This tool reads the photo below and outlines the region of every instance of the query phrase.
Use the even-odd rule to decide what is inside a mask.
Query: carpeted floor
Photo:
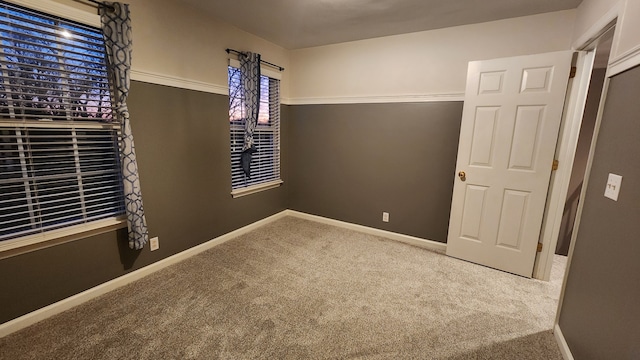
[[[527,279],[458,260],[430,251],[378,237],[291,217],[287,217],[21,331],[0,339],[0,358],[5,359],[521,359],[563,359],[551,332],[562,279],[564,257],[556,257],[551,283]]]

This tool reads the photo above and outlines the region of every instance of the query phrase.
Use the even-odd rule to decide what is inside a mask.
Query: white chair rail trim
[[[228,85],[219,85],[200,81],[191,79],[187,79],[173,76],[156,73],[133,68],[131,71],[131,80],[173,87],[178,88],[198,91],[222,95],[229,95],[229,89]]]
[[[637,46],[622,54],[615,59],[610,61],[607,73],[608,78],[630,69],[636,66],[640,65],[640,45]]]
[[[464,93],[453,92],[449,93],[412,94],[388,95],[375,95],[353,96],[325,97],[309,97],[291,98],[283,99],[282,103],[289,105],[301,105],[324,104],[351,104],[384,103],[407,103],[416,102],[420,103],[427,102],[437,102],[464,101]]]

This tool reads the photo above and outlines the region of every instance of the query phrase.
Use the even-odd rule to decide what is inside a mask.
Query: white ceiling
[[[583,0],[181,0],[208,12],[215,18],[233,25],[288,49],[295,49],[398,34],[483,22],[576,8]]]

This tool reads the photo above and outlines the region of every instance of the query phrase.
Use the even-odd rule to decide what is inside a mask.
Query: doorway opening
[[[546,281],[550,280],[553,264],[558,262],[567,263],[565,269],[569,267],[566,254],[570,252],[571,239],[575,237],[574,224],[579,223],[579,206],[583,183],[596,124],[602,101],[602,94],[606,92],[606,76],[611,50],[615,45],[614,36],[616,20],[614,17],[610,23],[579,48],[578,52],[574,54],[574,63],[576,67],[575,77],[569,80],[562,123],[556,150],[555,159],[559,160],[559,168],[552,172],[537,256],[533,274],[534,278]]]
[[[597,116],[603,90],[613,39],[614,28],[610,28],[585,50],[596,51],[588,89],[575,155],[573,162],[567,195],[565,200],[561,223],[555,250],[555,255],[568,256],[569,248],[574,228],[577,210],[581,199],[581,192],[584,179]]]

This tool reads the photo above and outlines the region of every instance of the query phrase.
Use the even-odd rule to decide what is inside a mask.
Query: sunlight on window
[[[228,67],[229,93],[230,99],[229,114],[230,122],[243,122],[245,116],[245,112],[243,100],[244,96],[244,89],[241,83],[241,74],[239,69],[231,66]],[[260,103],[258,119],[258,125],[265,125],[269,124],[269,101],[270,95],[269,78],[266,76],[261,76],[260,87]]]
[[[0,114],[16,119],[40,119],[69,121],[78,120],[111,120],[112,116],[109,82],[105,60],[104,41],[100,30],[45,16],[27,10],[23,11],[7,6],[0,8],[0,49],[5,65],[0,73],[0,89],[3,95],[0,99]]]
[[[244,106],[244,91],[241,81],[240,70],[232,66],[228,66],[229,96],[230,143],[232,174],[232,189],[238,189],[280,179],[279,124],[280,115],[279,80],[265,76],[261,76],[260,87],[260,103],[258,119],[258,125],[254,132],[254,140],[257,151],[253,156],[252,163],[252,173],[251,178],[246,177],[240,166],[240,158],[244,142],[244,120],[246,116]]]
[[[60,228],[122,215],[124,207],[120,161],[118,124],[110,122],[112,115],[109,78],[106,65],[104,40],[101,30],[75,23],[0,1],[0,118],[0,241],[22,237]]]

